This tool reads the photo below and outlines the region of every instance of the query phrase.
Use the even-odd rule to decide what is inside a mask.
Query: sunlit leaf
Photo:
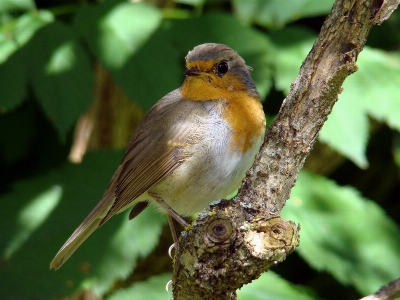
[[[39,30],[28,46],[31,53],[29,64],[33,90],[47,115],[53,121],[61,136],[64,138],[78,118],[87,108],[93,97],[94,77],[89,58],[72,30],[66,26],[58,22],[54,22]]]
[[[397,113],[400,109],[400,63],[400,55],[370,49],[366,46],[358,60],[359,70],[346,79],[343,86],[344,90],[339,96],[339,101],[335,105],[320,133],[320,140],[351,160],[361,168],[367,167],[366,149],[369,133],[369,115],[386,122],[393,128],[400,130],[400,119]],[[298,28],[288,28],[284,30],[274,32],[271,36],[273,43],[277,49],[275,58],[276,70],[275,80],[277,88],[287,93],[289,91],[290,83],[294,81],[299,71],[302,61],[311,49],[315,36],[308,31]]]
[[[335,105],[320,133],[320,139],[334,149],[354,162],[359,166],[364,168],[368,165],[365,153],[368,137],[369,121],[366,113],[359,104],[360,98],[356,97],[346,96],[350,93],[346,87],[339,97],[339,101]],[[284,30],[274,32],[271,36],[272,40],[277,48],[277,53],[275,61],[276,65],[276,75],[275,79],[277,88],[288,94],[290,85],[295,79],[299,72],[301,64],[310,50],[315,39],[315,35],[309,31],[299,28],[288,28]],[[362,68],[357,72],[365,72]],[[357,86],[357,82],[352,84]]]
[[[319,136],[320,140],[351,160],[361,168],[365,168],[369,165],[366,156],[366,147],[368,142],[369,132],[369,120],[367,115],[360,105],[362,99],[345,97],[347,91],[343,92],[343,97],[339,96],[340,100],[335,105],[332,111],[322,129]]]
[[[3,255],[8,260],[11,256],[30,236],[47,218],[52,211],[58,203],[62,194],[62,190],[60,186],[54,185],[56,186],[49,187],[49,189],[38,195],[20,211],[17,221],[18,225],[17,224],[18,229],[17,232],[6,248]]]
[[[284,300],[312,300],[319,299],[312,291],[304,287],[297,285],[292,284],[278,276],[275,272],[269,271],[269,272],[262,274],[260,278],[245,286],[238,291],[238,300],[277,300],[275,299]]]
[[[385,284],[398,277],[400,268],[400,261],[398,257],[400,250],[400,230],[376,203],[361,197],[355,189],[350,187],[340,187],[333,182],[320,176],[301,171],[297,184],[293,189],[291,198],[287,203],[282,212],[284,218],[292,220],[301,224],[301,244],[297,250],[304,259],[312,266],[318,270],[329,272],[343,284],[351,284],[364,294],[372,293]]]
[[[53,15],[49,11],[43,10],[38,11],[30,12],[25,13],[17,19],[8,21],[10,22],[5,26],[8,30],[0,32],[0,64],[7,60],[16,50],[24,46],[26,43],[36,32],[38,30],[45,25],[53,21],[54,19]]]
[[[339,96],[339,101],[335,106],[320,134],[321,140],[325,142],[338,151],[349,158],[359,166],[364,168],[369,166],[365,155],[369,132],[368,119],[367,115],[370,115],[379,120],[385,122],[394,129],[400,130],[400,119],[398,113],[400,109],[400,55],[376,50],[365,47],[358,60],[359,71],[347,78],[343,86],[344,90]]]
[[[400,53],[391,53],[365,47],[360,54],[358,61],[359,70],[345,81],[344,86],[344,92],[340,97],[341,101],[352,101],[357,108],[365,111],[370,115],[378,120],[385,122],[391,127],[400,131],[400,119],[399,115],[400,107]]]
[[[1,238],[0,243],[0,282],[6,282],[0,290],[0,299],[32,299],[39,295],[41,299],[52,299],[71,294],[77,289],[84,287],[101,293],[108,289],[115,280],[124,278],[134,269],[137,258],[147,254],[156,246],[162,227],[166,221],[165,217],[156,212],[151,208],[147,209],[134,220],[130,222],[126,213],[114,217],[85,241],[60,270],[50,272],[49,265],[51,260],[73,231],[83,220],[100,199],[112,175],[119,163],[123,153],[119,152],[99,152],[88,154],[82,164],[78,165],[67,164],[45,175],[27,179],[16,184],[11,192],[0,198],[0,210],[2,214],[0,221]],[[21,285],[21,278],[25,278],[28,273],[30,278]],[[12,255],[7,256],[9,249],[13,250]],[[164,290],[165,283],[160,289]]]
[[[206,0],[174,0],[174,2],[179,3],[195,6],[203,5]]]
[[[86,6],[79,11],[76,16],[75,23],[80,33],[88,43],[92,51],[102,62],[106,67],[113,68],[118,68],[124,65],[129,58],[138,50],[157,28],[161,20],[161,14],[154,6],[144,3],[132,3],[124,1],[115,1],[106,1],[98,5]]]
[[[113,284],[116,279],[123,279],[130,274],[136,265],[136,260],[140,257],[147,255],[157,245],[161,230],[166,221],[166,217],[155,211],[152,206],[143,212],[137,217],[133,221],[129,221],[128,216],[129,211],[123,214],[119,229],[108,234],[110,238],[99,263],[93,267],[93,276],[85,280],[82,285],[86,288],[92,289],[98,294],[103,294]],[[101,237],[96,242],[100,246],[103,242],[105,238]],[[160,288],[164,291],[166,281]]]
[[[116,291],[113,295],[108,298],[108,300],[129,300],[133,299],[138,300],[169,300],[172,296],[170,287],[170,294],[166,293],[165,287],[168,282],[172,278],[172,274],[163,274],[161,275],[153,276],[143,282],[136,283],[128,288]]]
[[[26,44],[40,28],[53,21],[53,16],[50,12],[41,10],[24,14],[16,20],[10,21],[9,30],[0,33],[0,112],[5,112],[15,108],[20,105],[26,96],[29,73],[29,64],[32,53],[25,46]],[[42,48],[33,51],[42,51]]]
[[[239,17],[241,19],[246,22],[256,23],[264,26],[268,28],[282,28],[285,24],[301,18],[327,14],[330,10],[334,2],[333,0],[271,0],[267,1],[261,0],[254,0],[250,1],[246,0],[233,0],[235,10]]]
[[[311,31],[301,27],[289,27],[283,30],[273,32],[270,36],[273,43],[276,48],[273,63],[274,61],[275,69],[274,78],[277,89],[282,91],[286,94],[289,92],[291,83],[295,80],[300,70],[300,66],[311,49],[316,37],[315,33],[311,32]]]
[[[9,11],[17,11],[30,10],[35,8],[35,4],[34,0],[1,0],[0,3],[0,11],[6,12]]]

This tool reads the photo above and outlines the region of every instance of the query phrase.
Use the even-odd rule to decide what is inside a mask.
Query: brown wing
[[[113,204],[107,214],[101,222],[100,226],[114,215],[124,210],[130,206],[134,200],[153,186],[170,173],[180,166],[184,161],[185,157],[182,153],[181,147],[167,145],[163,137],[159,137],[155,140],[149,137],[138,143],[133,143],[123,160],[121,170],[115,184],[115,199]]]
[[[115,199],[113,204],[104,218],[101,222],[100,226],[106,222],[109,218],[131,206],[134,200],[180,166],[190,154],[190,145],[196,142],[192,137],[193,127],[184,125],[190,124],[189,118],[190,112],[187,111],[187,101],[183,100],[177,89],[156,103],[137,127],[122,161],[118,175],[115,174],[110,184],[113,188]],[[185,124],[182,126],[175,126],[178,124]],[[180,143],[173,143],[178,140]],[[187,122],[181,122],[186,119]]]
[[[128,149],[127,154],[124,158],[122,163],[115,173],[108,187],[101,200],[90,213],[61,248],[51,263],[50,268],[58,269],[94,231],[114,215],[124,210],[133,204],[134,200],[158,182],[165,176],[181,165],[184,160],[182,155],[179,155],[179,151],[178,147],[174,147],[163,144],[159,144],[155,141],[151,142],[146,139],[136,144],[132,144],[132,149]]]
[[[175,130],[171,129],[172,125],[187,112],[177,116],[171,109],[182,104],[180,93],[176,90],[158,102],[146,115],[135,131],[121,164],[115,172],[105,193],[100,201],[61,248],[51,263],[50,268],[58,269],[93,232],[115,214],[120,212],[132,205],[134,200],[182,164],[191,152],[183,147],[184,143],[177,144],[168,142],[177,139],[190,139],[189,126]]]

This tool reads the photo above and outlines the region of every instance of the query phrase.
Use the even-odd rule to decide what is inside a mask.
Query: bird
[[[159,100],[145,115],[134,131],[120,165],[115,172],[104,194],[99,202],[60,249],[50,264],[50,269],[59,269],[89,236],[113,216],[133,206],[128,219],[133,219],[150,204],[154,204],[159,210],[167,215],[172,232],[174,219],[183,226],[187,225],[184,218],[201,211],[212,202],[226,197],[238,189],[246,173],[251,167],[264,140],[266,125],[265,117],[259,94],[250,73],[251,69],[239,54],[225,44],[205,43],[195,47],[185,56],[186,64],[185,78],[182,85]],[[173,234],[175,241],[178,236]]]

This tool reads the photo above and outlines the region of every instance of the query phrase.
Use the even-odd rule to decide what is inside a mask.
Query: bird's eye
[[[227,62],[225,61],[220,62],[217,66],[217,71],[218,75],[223,75],[228,72],[229,67]]]

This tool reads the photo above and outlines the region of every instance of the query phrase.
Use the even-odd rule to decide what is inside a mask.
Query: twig
[[[400,278],[399,278],[395,280],[382,287],[376,292],[375,293],[365,297],[364,297],[359,300],[393,300],[399,298],[400,298]]]

